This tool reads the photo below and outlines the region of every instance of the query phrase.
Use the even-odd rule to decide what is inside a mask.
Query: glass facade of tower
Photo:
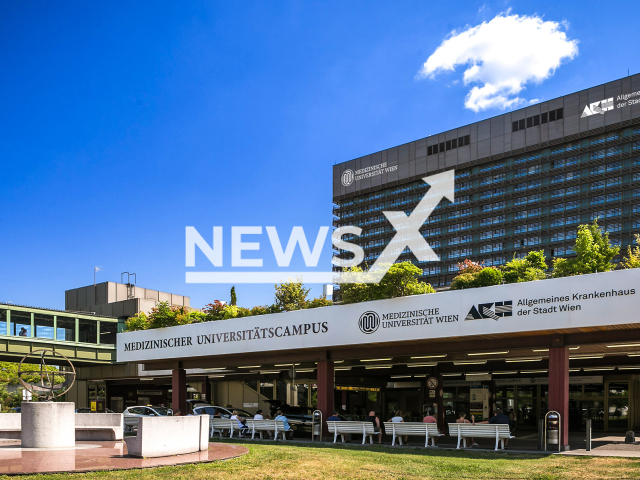
[[[362,235],[343,238],[363,247],[367,265],[372,265],[396,233],[382,211],[402,210],[409,215],[430,187],[421,178],[455,168],[455,204],[443,199],[422,227],[421,232],[441,261],[419,262],[407,248],[397,261],[411,261],[423,270],[422,280],[438,287],[446,287],[457,273],[458,263],[466,258],[492,266],[501,265],[512,258],[534,250],[544,250],[547,257],[568,257],[572,256],[578,225],[597,219],[614,244],[622,246],[622,255],[640,229],[640,101],[623,101],[640,93],[640,74],[600,86],[347,162],[334,166],[334,227],[353,225],[362,228]],[[606,111],[596,108],[600,104],[614,107]],[[335,252],[346,258],[345,252]]]

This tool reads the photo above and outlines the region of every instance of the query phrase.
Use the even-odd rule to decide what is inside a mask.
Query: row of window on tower
[[[531,116],[525,119],[518,120],[512,122],[512,131],[514,132],[542,124],[561,119],[563,118],[563,107],[558,109],[554,110],[537,115]]]
[[[470,144],[470,135],[466,135],[458,138],[430,146],[428,146],[427,151],[428,155],[431,155],[444,152],[450,150],[455,149],[459,147],[465,146]]]

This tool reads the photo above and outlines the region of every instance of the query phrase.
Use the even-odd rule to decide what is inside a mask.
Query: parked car
[[[269,400],[271,417],[275,417],[277,410],[281,410],[288,420],[291,425],[311,426],[312,422],[312,414],[316,409],[311,407],[295,406],[291,406],[279,400]]]
[[[9,413],[21,413],[21,407],[13,407],[9,409]]]
[[[203,406],[211,406],[210,404],[204,401],[200,400],[197,400],[191,399],[186,401],[188,406],[188,411],[193,411],[196,407]]]
[[[249,412],[245,410],[231,407],[225,407],[206,405],[202,405],[194,408],[193,415],[209,414],[212,418],[218,412],[222,418],[229,418],[233,415],[233,411],[237,411],[241,417],[249,418],[253,418],[254,415]]]
[[[231,407],[225,407],[206,405],[194,407],[193,415],[201,415],[206,414],[210,415],[210,427],[209,436],[212,437],[217,433],[220,433],[212,427],[211,421],[218,412],[221,418],[229,418],[233,415],[233,411],[237,411],[241,417],[249,418],[253,418],[254,415],[242,409],[238,409]]]
[[[132,432],[139,427],[139,418],[143,416],[172,416],[174,412],[170,409],[165,407],[151,406],[133,406],[125,409],[124,414],[124,432]]]

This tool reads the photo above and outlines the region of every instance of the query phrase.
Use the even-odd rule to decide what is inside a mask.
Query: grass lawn
[[[23,479],[58,479],[67,478],[90,479],[97,478],[120,479],[221,479],[369,479],[482,478],[529,478],[533,479],[578,478],[584,479],[599,478],[640,478],[640,459],[530,455],[526,454],[503,454],[442,450],[438,451],[381,447],[363,448],[344,446],[320,445],[320,446],[233,442],[246,444],[251,452],[237,459],[206,464],[123,471],[101,472],[67,475],[62,474],[19,477]]]

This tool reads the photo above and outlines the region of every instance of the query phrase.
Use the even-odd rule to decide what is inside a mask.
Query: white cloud
[[[572,60],[578,53],[578,40],[569,40],[562,28],[567,24],[550,21],[545,21],[540,17],[511,15],[507,12],[477,26],[469,27],[462,31],[453,31],[432,54],[427,60],[418,74],[418,78],[434,78],[437,73],[445,71],[454,71],[456,67],[462,65],[466,66],[463,76],[464,85],[473,85],[465,100],[465,107],[476,112],[492,108],[506,109],[531,102],[518,96],[529,82],[539,83],[553,75],[562,62]]]

